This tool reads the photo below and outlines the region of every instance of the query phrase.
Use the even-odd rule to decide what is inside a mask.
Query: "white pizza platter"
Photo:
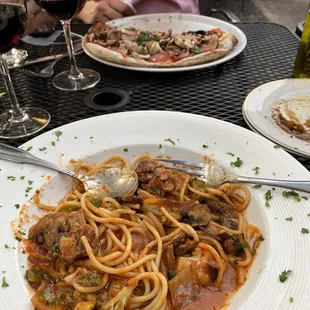
[[[110,21],[108,24],[114,27],[123,28],[128,27],[132,27],[146,31],[159,31],[171,28],[173,33],[181,33],[185,31],[211,30],[213,28],[219,28],[225,31],[233,33],[238,40],[237,45],[225,56],[217,60],[207,63],[185,67],[173,68],[153,68],[135,67],[118,64],[100,59],[94,55],[83,45],[83,48],[86,54],[98,62],[115,67],[130,70],[149,72],[175,72],[195,70],[215,66],[228,61],[240,54],[245,48],[247,43],[247,39],[243,31],[242,31],[237,27],[231,24],[221,20],[205,16],[188,14],[167,14],[157,14],[139,15]]]

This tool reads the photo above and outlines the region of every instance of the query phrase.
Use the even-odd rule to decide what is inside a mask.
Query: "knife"
[[[13,69],[20,68],[26,66],[32,65],[45,62],[51,61],[68,56],[68,53],[61,53],[63,54],[58,54],[54,55],[46,56],[30,60],[26,60],[19,63],[16,63],[9,66],[9,69]],[[79,42],[74,45],[74,54],[77,55],[82,54],[83,52],[82,46],[81,42]]]

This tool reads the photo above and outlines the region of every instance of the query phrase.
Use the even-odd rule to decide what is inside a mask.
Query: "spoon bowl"
[[[76,179],[82,183],[86,191],[104,197],[123,197],[124,195],[133,193],[138,188],[138,176],[134,170],[127,168],[112,168],[106,169],[104,173],[101,172],[94,175],[86,176],[76,173],[66,168],[62,167],[41,159],[24,150],[0,143],[0,159],[20,163],[31,164],[54,170],[65,174]]]

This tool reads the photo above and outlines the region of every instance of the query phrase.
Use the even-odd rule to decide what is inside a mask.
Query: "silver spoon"
[[[90,176],[86,176],[78,174],[66,168],[62,167],[41,159],[24,150],[0,143],[0,159],[20,163],[31,164],[60,172],[74,178],[83,183],[86,191],[106,197],[122,197],[127,194],[134,193],[138,186],[138,177],[135,171],[128,168],[110,168],[105,170],[105,174],[100,173]]]
[[[68,56],[68,53],[67,53],[62,56],[63,57],[58,58],[51,62],[48,66],[44,68],[40,71],[39,72],[35,72],[30,70],[25,69],[21,71],[25,74],[25,75],[33,77],[48,78],[52,77],[54,73],[54,69],[53,69],[56,63],[62,59]],[[83,53],[81,42],[79,42],[74,45],[74,55],[78,55]]]

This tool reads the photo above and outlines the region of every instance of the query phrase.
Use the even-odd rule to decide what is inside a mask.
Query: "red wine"
[[[35,0],[36,3],[47,13],[53,17],[57,18],[59,20],[63,21],[70,20],[76,16],[81,10],[84,7],[86,0]]]
[[[0,3],[0,54],[6,53],[18,44],[24,32],[26,25],[27,19],[27,15],[25,7],[21,5],[8,3]]]

